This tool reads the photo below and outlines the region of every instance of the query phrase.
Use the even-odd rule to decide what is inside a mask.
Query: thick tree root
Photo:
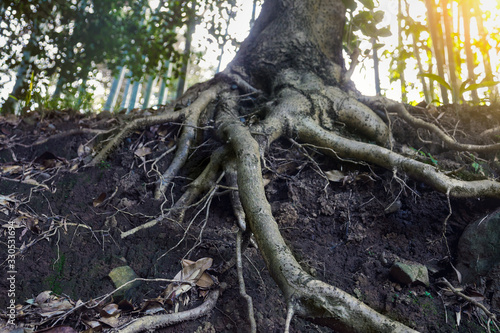
[[[488,152],[495,151],[500,149],[500,143],[485,145],[466,144],[460,143],[455,140],[435,125],[415,117],[411,115],[402,103],[395,102],[383,97],[363,97],[363,101],[372,106],[382,108],[387,108],[388,111],[396,112],[403,119],[416,128],[423,128],[428,130],[437,135],[439,139],[443,141],[444,144],[447,148],[459,151]],[[483,133],[479,136],[487,136],[488,134]]]
[[[369,138],[382,145],[387,145],[389,138],[389,131],[385,123],[369,108],[337,87],[325,85],[319,77],[309,72],[301,73],[290,69],[285,71],[276,79],[276,88],[279,92],[279,98],[281,106],[294,110],[303,110],[326,128],[333,129],[339,126],[334,123],[340,123],[358,134]]]
[[[229,143],[237,155],[238,184],[241,200],[249,224],[255,236],[261,252],[271,274],[283,293],[288,303],[292,305],[295,313],[305,317],[321,319],[324,324],[340,330],[351,332],[417,332],[376,312],[355,298],[337,288],[316,279],[302,269],[290,251],[281,235],[277,224],[272,215],[270,206],[266,198],[261,173],[259,144],[254,140],[249,131],[237,120],[228,115],[222,115],[220,120],[224,122],[220,129],[220,133]]]
[[[212,290],[209,294],[206,300],[199,306],[193,309],[175,313],[159,315],[147,316],[136,319],[122,328],[112,330],[109,332],[120,333],[133,333],[147,331],[169,326],[185,321],[196,319],[209,313],[214,307],[219,296],[219,290]]]
[[[136,119],[129,123],[106,144],[92,160],[89,164],[89,166],[94,166],[106,159],[109,153],[115,149],[130,133],[136,129],[176,120],[185,117],[189,125],[194,121],[195,125],[200,113],[206,108],[208,104],[216,98],[223,86],[220,84],[214,84],[206,90],[201,93],[196,100],[187,107],[181,110],[170,112],[166,111],[160,115]]]
[[[442,193],[448,193],[452,196],[457,197],[478,197],[483,196],[500,198],[500,183],[492,180],[464,181],[451,178],[438,171],[435,167],[401,155],[380,146],[348,139],[340,136],[332,132],[325,130],[311,120],[304,120],[297,124],[298,135],[301,140],[318,146],[328,148],[324,151],[335,157],[340,157],[351,158],[368,162],[381,166],[390,170],[394,168],[404,172],[415,179],[419,180],[431,186]]]
[[[186,120],[183,123],[184,128],[178,143],[178,148],[174,157],[174,158],[166,172],[160,177],[155,193],[155,199],[161,199],[168,185],[174,177],[184,165],[189,155],[189,150],[193,141],[194,141],[196,132],[196,127],[201,114],[209,104],[211,102],[215,99],[222,88],[222,84],[215,84],[207,90],[201,93],[201,94],[188,108]]]

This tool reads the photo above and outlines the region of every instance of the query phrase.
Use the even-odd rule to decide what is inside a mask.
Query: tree
[[[422,127],[433,132],[448,149],[475,151],[486,151],[498,149],[500,144],[484,146],[458,143],[437,127],[412,116],[402,104],[379,97],[370,98],[358,94],[344,77],[346,72],[342,52],[346,8],[341,0],[266,0],[259,17],[234,59],[226,69],[210,80],[192,87],[171,107],[165,108],[161,114],[131,121],[104,146],[88,165],[95,165],[103,161],[120,142],[136,129],[154,124],[183,120],[183,125],[175,155],[167,171],[159,177],[155,198],[163,199],[168,184],[184,165],[189,155],[191,146],[203,135],[201,129],[213,124],[213,133],[218,143],[208,164],[177,201],[169,213],[132,230],[122,233],[122,238],[166,220],[182,221],[185,211],[199,196],[211,191],[223,172],[229,188],[238,188],[232,195],[233,210],[239,225],[237,248],[243,250],[253,234],[271,275],[283,293],[288,306],[287,330],[294,315],[312,318],[339,331],[358,332],[415,332],[410,328],[378,313],[347,293],[312,276],[300,266],[280,233],[265,194],[260,161],[271,143],[279,138],[286,137],[317,147],[332,158],[365,161],[417,179],[450,196],[465,197],[485,196],[500,197],[500,183],[489,180],[464,181],[449,177],[433,166],[402,155],[392,149],[390,128],[372,109],[395,112],[414,127]],[[133,332],[169,324],[170,320],[163,315],[136,320],[121,332]],[[252,313],[251,299],[241,290],[248,303],[249,313]],[[213,305],[218,292],[214,291],[208,302]],[[253,332],[257,330],[250,314]]]
[[[5,47],[0,48],[0,59],[6,64],[1,68],[12,71],[19,68],[16,85],[14,90],[2,109],[2,113],[14,113],[13,101],[25,99],[31,71],[35,73],[34,80],[51,79],[55,74],[59,77],[53,97],[58,98],[60,94],[67,93],[72,83],[86,80],[90,72],[103,65],[113,71],[119,71],[119,67],[126,66],[136,79],[151,73],[162,75],[167,73],[169,67],[159,66],[167,61],[179,64],[181,55],[173,46],[177,41],[176,28],[183,25],[191,10],[183,1],[160,2],[158,10],[152,11],[146,0],[130,2],[121,0],[89,1],[79,1],[76,6],[67,1],[51,0],[28,3],[21,1],[12,1],[2,5],[0,12],[0,20],[8,23],[0,27],[0,36],[6,40]],[[25,44],[22,56],[15,48]],[[30,37],[27,44],[26,36]]]

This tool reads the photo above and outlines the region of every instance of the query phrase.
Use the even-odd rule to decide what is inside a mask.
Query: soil
[[[158,175],[153,169],[165,171],[172,157],[172,153],[152,163],[174,145],[179,131],[178,123],[153,126],[132,134],[107,160],[96,167],[85,167],[84,145],[94,146],[97,140],[93,129],[108,129],[125,124],[130,118],[122,114],[83,115],[68,110],[29,114],[24,119],[0,117],[0,195],[10,196],[18,201],[0,201],[0,219],[3,226],[0,261],[3,274],[0,283],[0,327],[5,324],[9,285],[7,278],[7,223],[16,220],[16,248],[22,250],[15,258],[15,302],[24,307],[16,321],[18,325],[40,329],[53,325],[57,316],[45,318],[30,315],[29,300],[47,290],[75,301],[88,301],[113,291],[115,287],[108,275],[113,268],[126,265],[131,267],[139,277],[172,279],[181,268],[180,259],[214,258],[210,272],[225,289],[210,315],[159,330],[163,332],[245,332],[249,327],[245,300],[240,296],[235,266],[221,274],[220,268],[234,257],[236,228],[229,197],[224,191],[190,209],[182,224],[167,221],[121,240],[120,233],[149,221],[168,209],[205,165],[216,142],[210,139],[194,150],[188,163],[173,183],[164,202],[153,200],[154,183]],[[311,149],[299,147],[293,141],[279,140],[270,149],[263,174],[269,182],[266,187],[267,196],[285,238],[301,264],[313,275],[354,295],[371,307],[422,332],[485,332],[487,317],[476,308],[446,292],[437,280],[444,276],[458,288],[457,275],[452,265],[456,259],[458,239],[466,226],[498,208],[500,200],[484,198],[451,199],[421,183],[381,168],[330,159]],[[396,117],[392,123],[394,138],[405,144],[394,147],[446,170],[459,170],[461,176],[470,179],[499,176],[495,154],[474,154],[450,152],[438,144],[425,143],[420,139],[431,140],[433,135],[412,129]],[[244,253],[243,267],[247,292],[252,298],[259,332],[283,332],[287,307],[278,288],[269,275],[257,248],[250,246]],[[436,120],[463,142],[477,142],[478,133],[500,123],[500,117],[494,107],[440,107],[433,115],[416,108],[411,110],[418,117]],[[400,284],[392,279],[389,273],[395,257],[427,265],[430,272],[430,286]],[[482,301],[492,312],[500,313],[499,285],[491,274],[473,288],[484,297]],[[137,309],[143,301],[159,298],[168,282],[142,282],[128,297]],[[69,326],[79,331],[87,329],[84,320],[98,314],[89,310],[71,314],[55,324]],[[293,317],[291,332],[334,332],[329,329],[299,317]],[[192,308],[201,302],[196,290],[191,289],[187,302],[179,309]],[[340,170],[344,178],[331,181],[326,178],[324,171]],[[141,157],[142,147],[151,148],[151,153]],[[462,305],[461,320],[457,327],[457,313]],[[137,317],[138,313],[123,313],[122,317]],[[173,308],[165,303],[166,312]]]

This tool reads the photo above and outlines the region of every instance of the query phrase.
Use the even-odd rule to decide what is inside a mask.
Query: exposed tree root
[[[474,197],[479,196],[500,197],[500,183],[491,180],[464,181],[451,178],[438,171],[435,167],[401,155],[382,147],[375,145],[348,139],[340,136],[332,132],[325,130],[312,121],[305,120],[300,122],[297,127],[300,139],[318,146],[328,148],[327,152],[334,156],[347,157],[366,161],[381,166],[390,170],[395,168],[404,172],[412,177],[429,185],[443,193],[449,192],[451,196],[458,197]]]
[[[141,230],[150,228],[165,220],[171,220],[175,219],[176,223],[181,223],[184,217],[186,211],[198,197],[207,192],[216,185],[216,181],[220,173],[222,159],[227,156],[228,148],[220,148],[213,153],[209,163],[202,173],[190,184],[188,188],[179,199],[178,199],[173,207],[169,209],[168,213],[127,231],[121,233],[121,237],[122,239],[130,236]]]
[[[387,108],[387,110],[395,112],[403,119],[416,128],[423,128],[428,130],[437,135],[449,149],[460,151],[489,152],[500,149],[500,143],[485,145],[479,145],[459,143],[435,125],[415,117],[411,115],[402,103],[395,102],[383,97],[363,97],[362,100],[375,107]],[[481,136],[487,136],[491,133],[482,133]]]
[[[496,127],[483,131],[485,132],[480,133],[480,137],[492,137],[500,134],[500,127]]]
[[[241,231],[243,232],[247,231],[245,219],[245,215],[239,196],[239,192],[236,190],[231,190],[230,195],[231,202],[233,207],[233,211],[237,221],[237,224]],[[236,167],[234,159],[227,161],[224,166],[225,170],[225,175],[227,186],[231,188],[237,188],[237,176]]]
[[[91,128],[82,128],[80,129],[75,129],[55,134],[45,138],[36,141],[30,145],[28,146],[34,146],[43,144],[49,141],[50,140],[55,140],[64,138],[64,137],[77,135],[84,134],[91,134],[98,135],[105,134],[111,131],[112,130],[89,129]]]
[[[147,316],[139,318],[131,322],[125,327],[109,331],[111,332],[122,333],[133,333],[152,330],[176,324],[184,321],[193,320],[208,314],[212,310],[216,303],[219,296],[219,290],[212,290],[207,297],[207,299],[199,306],[193,309],[175,313],[159,315]]]
[[[368,332],[417,332],[404,325],[388,318],[378,313],[343,291],[316,279],[302,269],[287,246],[272,215],[270,206],[266,198],[261,174],[259,146],[250,133],[238,120],[227,115],[221,117],[224,122],[220,129],[222,134],[237,154],[238,185],[242,202],[248,222],[256,238],[259,248],[274,279],[282,291],[288,303],[293,305],[294,312],[304,317],[321,318],[324,324],[343,331]]]
[[[174,157],[174,158],[166,172],[160,177],[155,193],[155,199],[161,199],[168,185],[172,179],[179,171],[185,163],[188,157],[192,142],[195,138],[196,130],[201,113],[205,110],[209,103],[213,101],[217,96],[222,87],[220,84],[216,84],[205,91],[188,107],[187,117],[183,123],[184,128],[178,143],[178,148]]]
[[[215,114],[216,134],[222,141],[222,146],[215,151],[206,167],[165,215],[122,234],[122,239],[142,229],[153,226],[165,219],[182,222],[186,209],[192,206],[196,199],[206,193],[213,194],[223,172],[231,195],[231,201],[240,230],[247,236],[242,247],[241,233],[237,237],[237,254],[236,258],[241,296],[247,301],[251,331],[257,331],[251,298],[245,291],[241,265],[241,253],[248,243],[250,232],[254,234],[271,275],[282,291],[288,305],[286,325],[287,331],[294,314],[311,319],[343,332],[417,332],[410,328],[377,312],[343,291],[317,279],[305,272],[298,263],[282,237],[265,195],[261,167],[261,159],[271,143],[284,135],[317,147],[335,158],[350,159],[372,163],[396,172],[402,172],[433,187],[439,191],[455,197],[470,197],[481,196],[500,197],[500,183],[491,180],[465,181],[452,178],[440,172],[435,167],[401,155],[383,146],[390,142],[390,132],[386,124],[367,106],[350,97],[341,90],[324,84],[319,77],[309,73],[302,73],[286,70],[280,75],[274,90],[276,99],[265,107],[258,121],[245,124],[238,110],[238,91],[230,88],[231,82],[212,83],[188,108],[168,116],[147,118],[135,121],[120,132],[120,136],[109,143],[104,154],[96,155],[94,162],[104,156],[135,128],[149,124],[172,120],[181,116],[185,117],[183,130],[173,162],[163,176],[156,194],[162,196],[165,189],[185,163],[202,113],[211,102],[218,98]],[[402,104],[385,104],[412,125],[432,130],[452,148],[460,150],[489,151],[495,146],[460,145],[434,125],[422,125],[422,121],[411,116]],[[164,317],[158,318],[146,317],[154,325],[166,325],[172,321]],[[143,329],[145,320],[134,326],[127,326],[127,332],[133,332],[135,327]],[[359,141],[360,136],[378,143],[374,144]],[[368,103],[373,106],[374,100],[367,98]],[[342,136],[336,132],[340,124]],[[253,89],[249,85],[242,92]]]
[[[134,120],[128,124],[107,143],[98,153],[89,164],[89,166],[94,166],[105,159],[111,151],[115,149],[133,130],[149,126],[179,119],[185,117],[188,125],[194,122],[194,127],[201,112],[206,108],[208,104],[216,98],[222,87],[220,84],[214,84],[200,94],[197,99],[184,109],[178,111],[166,112],[156,116],[140,118]]]
[[[312,116],[324,127],[332,130],[338,126],[335,122],[343,124],[359,135],[367,137],[382,145],[387,145],[389,138],[389,130],[385,123],[369,108],[337,87],[325,85],[319,77],[311,73],[307,72],[303,73],[288,69],[276,79],[275,89],[279,94],[280,103],[286,103],[285,108],[293,109],[297,110],[301,109]]]
[[[247,303],[247,308],[250,325],[250,333],[257,333],[257,328],[254,313],[252,297],[248,295],[246,291],[243,272],[242,257],[242,231],[238,231],[236,238],[236,258],[237,272],[239,284],[239,288],[240,296],[244,298]]]

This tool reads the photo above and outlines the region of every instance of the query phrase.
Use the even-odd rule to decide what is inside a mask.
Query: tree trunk
[[[263,5],[262,11],[248,37],[242,44],[240,50],[229,67],[244,69],[251,85],[266,92],[271,92],[277,81],[277,74],[291,68],[296,71],[305,71],[314,73],[327,82],[338,85],[341,79],[341,75],[344,70],[344,63],[342,55],[342,38],[345,21],[345,7],[340,0],[330,1],[310,0],[306,1],[288,0],[267,0]]]
[[[464,30],[464,44],[466,55],[466,61],[468,73],[468,79],[471,80],[471,83],[476,83],[476,78],[474,72],[475,65],[474,62],[474,56],[472,51],[471,40],[470,28],[471,20],[471,5],[470,0],[463,0],[460,6],[462,11]],[[479,99],[476,88],[471,91],[472,100],[475,104],[479,102]]]
[[[439,18],[434,0],[425,0],[427,11],[427,16],[428,24],[431,36],[433,51],[434,49],[434,56],[436,60],[437,64],[438,73],[441,78],[445,79],[444,69],[445,63],[444,65],[443,34],[439,22]],[[448,93],[444,86],[440,85],[442,100],[443,104],[449,104]]]
[[[406,103],[407,101],[406,83],[404,71],[406,67],[405,60],[402,58],[401,53],[404,49],[403,40],[402,21],[403,15],[402,4],[402,0],[398,0],[398,13],[397,17],[398,27],[398,53],[397,66],[400,75],[401,95],[402,102]],[[413,38],[415,42],[415,35],[414,33]],[[407,9],[408,5],[405,1]]]
[[[455,55],[452,26],[451,19],[448,8],[449,0],[441,0],[442,6],[444,27],[445,29],[445,36],[447,55],[447,60],[450,78],[450,82],[452,89],[452,95],[453,103],[457,103],[459,100],[459,87],[456,68]]]
[[[481,40],[481,44],[480,50],[483,58],[483,62],[485,73],[485,80],[490,81],[494,81],[491,62],[489,53],[490,47],[487,40],[487,32],[483,24],[482,11],[479,6],[479,5],[476,1],[472,1],[472,6],[473,6],[478,30]],[[492,89],[492,99],[495,100],[498,98],[498,89],[496,85]]]

